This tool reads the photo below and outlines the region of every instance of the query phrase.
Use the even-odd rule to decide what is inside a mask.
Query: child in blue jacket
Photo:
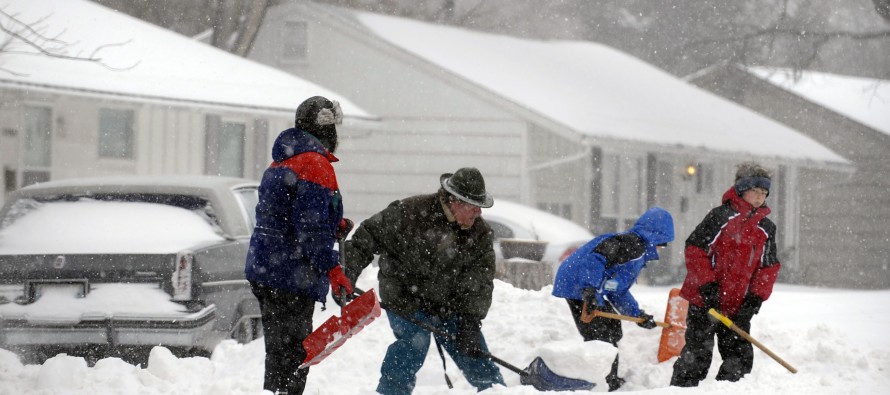
[[[643,318],[639,326],[650,330],[656,326],[653,317],[642,310],[629,290],[648,261],[658,259],[657,247],[662,247],[674,240],[674,226],[670,213],[660,207],[653,207],[644,213],[629,231],[600,235],[578,249],[561,264],[556,274],[552,295],[566,299],[578,330],[586,342],[596,340],[609,343],[616,347],[623,334],[620,321],[598,316],[588,323],[581,321],[582,309],[586,316],[596,310]],[[618,359],[617,353],[606,381],[611,392],[618,389],[625,381],[617,375]]]

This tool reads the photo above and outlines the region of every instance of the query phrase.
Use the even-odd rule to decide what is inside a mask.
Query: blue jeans
[[[430,332],[402,318],[398,315],[387,312],[389,322],[396,340],[389,347],[381,367],[381,376],[376,392],[386,395],[410,395],[416,384],[416,374],[422,366],[430,346]],[[505,385],[499,370],[488,357],[474,358],[457,351],[455,342],[440,335],[433,334],[437,340],[462,372],[467,381],[480,391],[491,387],[495,384]],[[422,312],[415,312],[411,318],[428,323],[452,335],[457,332],[458,319],[441,320],[437,317],[428,315]],[[480,341],[483,350],[488,351],[483,335]]]

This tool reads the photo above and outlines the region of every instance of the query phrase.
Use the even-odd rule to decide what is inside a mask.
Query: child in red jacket
[[[689,301],[685,347],[673,367],[671,386],[693,387],[706,377],[712,360],[715,334],[723,362],[717,375],[716,380],[737,381],[752,370],[753,363],[753,349],[750,343],[725,326],[709,319],[708,309],[713,308],[731,318],[739,328],[749,332],[752,317],[757,314],[763,301],[768,300],[781,266],[776,255],[776,226],[767,216],[771,211],[764,203],[770,192],[771,180],[769,172],[757,163],[747,162],[738,165],[735,183],[723,196],[721,206],[712,209],[687,239],[685,252],[687,273],[680,295]]]

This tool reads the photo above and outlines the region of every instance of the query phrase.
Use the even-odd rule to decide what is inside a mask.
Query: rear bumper
[[[84,317],[76,322],[41,320],[30,320],[26,317],[0,316],[0,346],[70,346],[90,344],[116,346],[148,346],[161,345],[175,347],[198,347],[209,349],[217,342],[219,336],[214,330],[217,314],[215,305],[210,305],[196,312],[155,317],[131,315],[121,315],[110,317]]]

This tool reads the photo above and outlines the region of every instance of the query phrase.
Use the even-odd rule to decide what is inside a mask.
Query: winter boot
[[[625,379],[618,376],[618,370],[619,356],[616,354],[614,361],[613,361],[610,373],[606,377],[606,382],[609,388],[609,392],[612,392],[618,389],[625,383]]]

